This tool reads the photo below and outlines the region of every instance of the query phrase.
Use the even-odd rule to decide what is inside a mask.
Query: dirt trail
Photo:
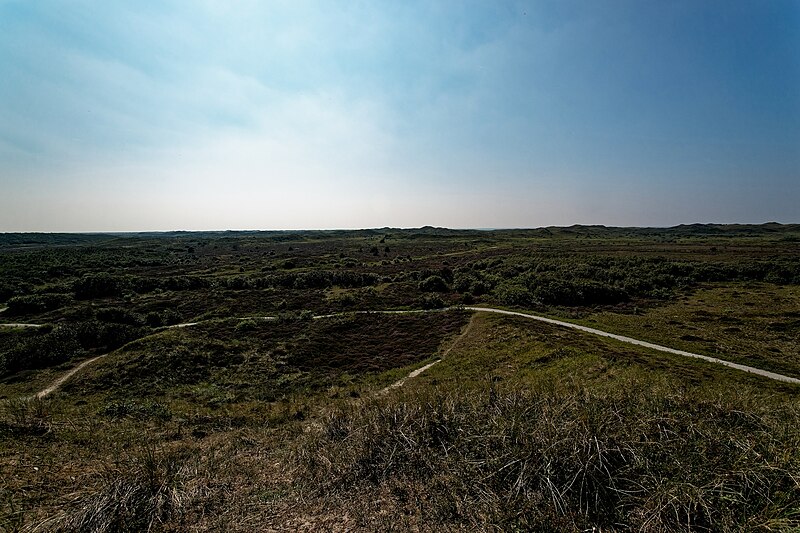
[[[48,387],[38,392],[34,397],[41,399],[53,392],[71,377],[88,365],[106,356],[108,354],[104,354],[84,361],[68,371],[49,385]]]
[[[468,334],[471,329],[476,316],[473,315],[465,329],[445,351],[440,358],[428,364],[409,373],[406,377],[402,378],[394,383],[381,390],[378,394],[384,394],[393,389],[401,387],[407,380],[416,377],[444,359],[451,351],[455,346],[459,344],[464,337]]]
[[[37,324],[15,323],[0,323],[0,327],[5,327],[28,328],[36,328],[44,326],[41,324]]]
[[[313,316],[314,320],[357,314],[408,314],[441,312],[454,309],[462,309],[466,311],[493,313],[521,317],[613,339],[622,342],[664,352],[702,360],[786,383],[800,384],[800,379],[716,358],[663,346],[625,336],[615,334],[589,327],[532,314],[485,307],[470,307],[449,308],[430,310],[391,310],[361,311],[338,313]],[[89,364],[105,356],[101,355],[91,359],[84,361],[53,382],[50,386],[36,394],[36,397],[41,398],[50,394],[76,373]],[[417,376],[439,362],[441,358],[413,371],[409,375],[381,391],[382,393],[388,390],[402,386],[406,380]],[[465,336],[471,328],[473,320],[470,321],[466,329],[444,353],[442,358],[446,356]],[[169,328],[180,328],[198,326],[202,322],[191,322],[169,326]],[[238,320],[258,319],[275,321],[276,317],[260,316],[258,317],[237,317]],[[38,324],[0,324],[0,326],[29,327],[42,327]]]

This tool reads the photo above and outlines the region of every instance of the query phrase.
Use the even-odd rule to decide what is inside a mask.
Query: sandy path
[[[712,357],[667,347],[625,336],[615,334],[589,327],[531,314],[483,307],[465,307],[464,309],[477,312],[487,312],[522,317],[547,323],[617,340],[623,342],[659,351],[699,359],[776,380],[800,385],[800,379],[795,378],[756,368]]]
[[[384,310],[347,312],[313,316],[313,319],[323,319],[356,314],[410,314],[434,312],[439,312],[455,309],[462,309],[467,311],[493,313],[521,317],[604,337],[610,338],[618,341],[668,353],[702,360],[786,383],[800,384],[800,379],[712,357],[667,347],[621,335],[611,333],[589,327],[532,314],[485,307],[467,307],[426,310]],[[91,359],[84,361],[53,382],[50,386],[35,395],[39,398],[46,396],[55,390],[76,373],[89,364],[105,356],[101,355]],[[381,391],[385,392],[393,388],[400,387],[408,379],[419,375],[442,360],[441,358],[413,371],[409,375]],[[442,357],[446,356],[464,337],[472,326],[472,319],[466,329],[445,352]],[[180,328],[196,326],[203,322],[190,322],[169,326],[169,328]],[[258,319],[267,320],[274,320],[278,317],[260,316],[258,317],[239,317],[238,320]],[[42,327],[38,324],[0,324],[0,326],[27,327]]]
[[[48,387],[38,392],[34,397],[41,399],[53,392],[71,377],[88,365],[106,356],[108,354],[104,354],[84,361],[68,371],[49,385]]]

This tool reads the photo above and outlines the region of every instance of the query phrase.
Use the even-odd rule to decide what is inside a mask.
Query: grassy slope
[[[481,316],[467,338],[444,361],[391,397],[370,403],[365,410],[344,406],[329,412],[320,431],[304,438],[293,456],[302,485],[313,495],[304,518],[322,528],[344,515],[357,527],[379,530],[501,529],[508,530],[642,529],[655,531],[789,528],[800,526],[800,485],[792,475],[800,465],[800,388],[765,382],[751,376],[593,338],[578,338],[557,328],[506,317]]]
[[[111,389],[84,396],[83,381],[45,401],[7,406],[2,438],[4,509],[8,522],[19,518],[15,510],[26,509],[28,524],[49,516],[79,521],[83,504],[110,514],[109,503],[132,529],[146,526],[133,516],[152,518],[157,528],[247,531],[259,528],[326,530],[347,525],[361,530],[452,529],[562,529],[617,524],[666,531],[686,529],[685,516],[695,531],[712,521],[750,529],[785,528],[799,519],[800,487],[785,474],[800,467],[800,392],[795,388],[694,361],[654,353],[520,319],[481,315],[446,359],[399,390],[378,398],[368,395],[399,375],[395,370],[367,379],[340,380],[311,394],[258,403],[237,395],[222,402],[212,401],[215,393],[226,392],[223,370],[201,383],[218,389],[208,395],[176,382],[155,398],[146,387],[129,388],[125,399]],[[211,335],[226,342],[227,323],[219,323],[205,332],[170,332],[170,339],[186,343],[185,335]],[[96,368],[94,378],[123,369],[110,363],[108,369]],[[612,487],[637,493],[622,499]],[[146,352],[137,344],[125,356]]]
[[[584,323],[595,327],[676,348],[730,360],[800,378],[800,288],[796,286],[783,286],[760,283],[737,283],[720,287],[708,286],[672,303],[642,310],[639,315],[600,312],[589,315]]]
[[[212,322],[198,328],[166,331],[134,343],[108,356],[45,401],[11,401],[0,405],[4,414],[0,423],[0,527],[12,528],[17,521],[27,523],[58,514],[58,509],[71,508],[74,497],[101,493],[104,486],[122,478],[139,482],[144,468],[165,469],[154,473],[178,474],[171,469],[201,464],[200,482],[208,475],[218,479],[211,499],[221,503],[229,497],[226,487],[242,469],[229,470],[244,445],[246,456],[283,453],[309,418],[327,405],[384,386],[408,371],[394,367],[416,365],[435,354],[466,322],[467,316],[457,311],[426,316],[360,315],[343,319],[246,323],[232,321]],[[270,491],[274,480],[259,481],[246,490]],[[319,363],[321,352],[330,356],[329,364],[308,367],[308,363]],[[251,465],[248,475],[259,476],[265,465]],[[208,461],[224,463],[219,473]],[[144,526],[137,522],[129,527],[136,530]],[[139,508],[134,514],[150,512]]]
[[[434,355],[443,340],[456,334],[469,317],[466,313],[450,311],[423,315],[356,315],[316,320],[248,321],[228,320],[207,322],[192,328],[169,329],[129,344],[90,368],[64,387],[67,394],[109,393],[118,397],[184,397],[198,403],[204,403],[194,394],[203,389],[216,390],[225,398],[217,398],[217,403],[233,403],[252,400],[272,401],[288,395],[301,395],[367,375],[415,363]]]

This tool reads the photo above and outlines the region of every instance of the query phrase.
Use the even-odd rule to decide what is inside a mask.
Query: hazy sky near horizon
[[[800,3],[794,0],[558,1],[524,2],[481,1],[325,2],[281,1],[107,1],[0,0],[0,231],[119,231],[189,229],[260,229],[440,226],[457,227],[530,227],[579,223],[658,226],[697,222],[800,222]]]

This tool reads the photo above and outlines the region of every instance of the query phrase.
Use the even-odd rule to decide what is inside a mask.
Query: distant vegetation
[[[113,349],[156,328],[205,316],[268,314],[290,310],[323,313],[370,308],[432,308],[479,302],[532,309],[643,306],[670,300],[704,283],[753,282],[800,285],[800,263],[797,252],[799,227],[770,224],[759,226],[695,225],[664,229],[581,227],[483,232],[424,228],[420,230],[365,230],[353,232],[252,232],[80,235],[0,234],[0,300],[6,300],[8,318],[69,322],[15,344],[6,337],[0,361],[0,375],[62,363],[74,354]],[[53,350],[53,343],[72,348]]]

